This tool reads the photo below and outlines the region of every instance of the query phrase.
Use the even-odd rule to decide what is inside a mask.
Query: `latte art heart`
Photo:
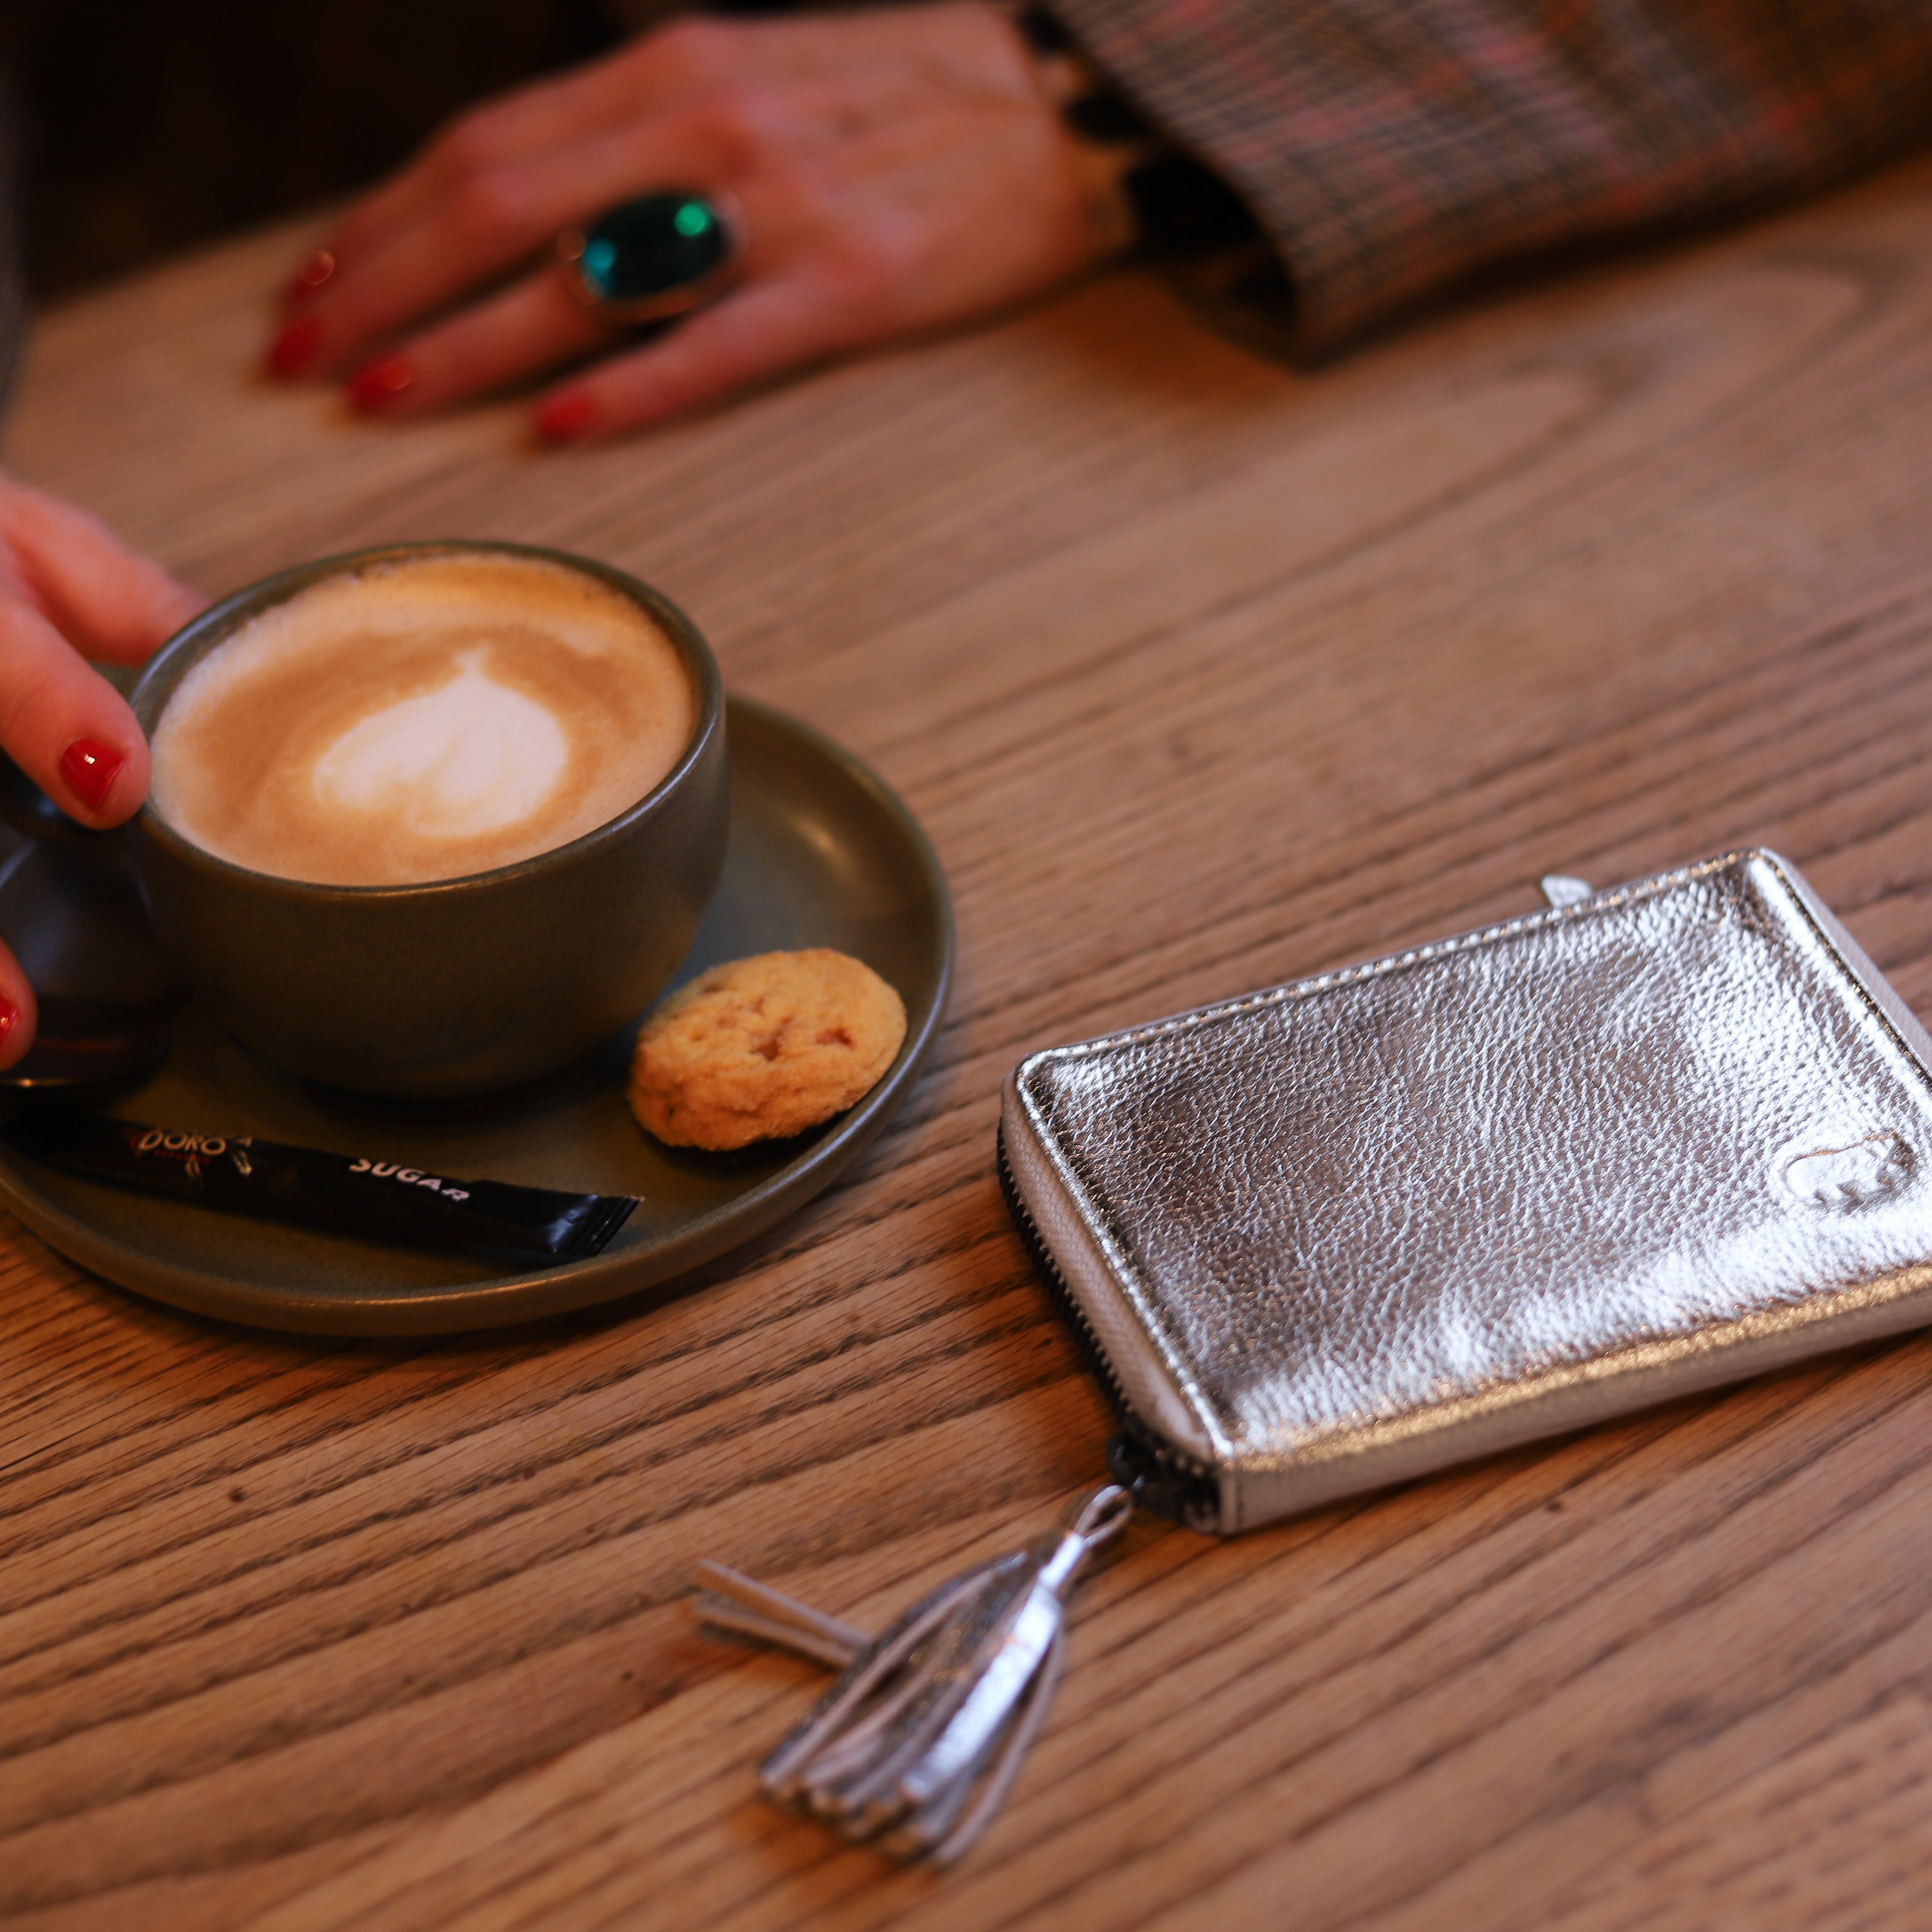
[[[324,810],[392,817],[418,838],[464,839],[512,828],[541,812],[565,772],[570,748],[566,732],[545,706],[495,680],[482,668],[482,650],[462,652],[455,676],[431,692],[404,699],[363,718],[322,752],[314,765],[314,788]]]
[[[170,698],[154,732],[152,804],[189,841],[230,862],[290,879],[346,885],[400,885],[461,877],[518,862],[592,832],[649,794],[676,765],[696,726],[696,699],[675,647],[640,606],[588,574],[536,560],[476,554],[413,558],[320,580],[244,625],[196,663]]]

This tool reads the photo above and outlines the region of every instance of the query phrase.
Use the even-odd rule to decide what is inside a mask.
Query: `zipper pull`
[[[1136,1504],[1128,1490],[1109,1484],[1076,1505],[1064,1528],[940,1586],[876,1639],[718,1564],[700,1566],[707,1588],[693,1606],[700,1621],[844,1667],[844,1674],[761,1767],[760,1784],[774,1801],[902,1859],[950,1864],[976,1840],[1003,1802],[1046,1715],[1063,1662],[1066,1600],[1090,1557],[1124,1530]]]

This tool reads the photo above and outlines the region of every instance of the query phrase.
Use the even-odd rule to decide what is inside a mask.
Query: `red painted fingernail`
[[[92,812],[101,810],[113,783],[128,761],[123,754],[106,744],[82,737],[71,742],[61,754],[58,769],[70,790]]]
[[[417,371],[412,360],[405,354],[394,353],[370,362],[357,371],[348,384],[347,396],[353,408],[366,413],[381,412],[414,385]]]
[[[304,316],[290,323],[274,338],[268,351],[267,363],[274,373],[284,378],[292,378],[304,374],[314,362],[322,342],[320,322],[312,316]]]
[[[299,304],[317,292],[332,277],[337,266],[336,258],[328,250],[319,248],[312,252],[298,268],[284,290],[284,302],[291,305]]]
[[[590,398],[580,392],[555,396],[542,404],[536,412],[536,424],[540,436],[554,442],[578,440],[590,430],[597,416],[596,406]]]
[[[20,1010],[17,1004],[3,993],[0,993],[0,1044],[4,1044],[20,1018]]]

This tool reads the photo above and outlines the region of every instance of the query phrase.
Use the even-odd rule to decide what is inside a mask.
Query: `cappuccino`
[[[234,865],[292,880],[349,886],[404,885],[452,878],[508,866],[576,839],[618,816],[656,788],[678,764],[697,725],[697,700],[676,647],[640,606],[592,576],[543,561],[479,553],[411,557],[322,580],[247,622],[196,664],[171,696],[152,734],[152,806],[191,843]]]

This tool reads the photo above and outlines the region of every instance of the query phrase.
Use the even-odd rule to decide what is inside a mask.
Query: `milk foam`
[[[676,764],[697,722],[692,686],[670,641],[638,605],[597,580],[560,566],[482,552],[409,560],[322,580],[241,627],[190,670],[167,703],[153,736],[153,806],[190,842],[231,862],[286,878],[340,884],[397,884],[454,878],[512,863],[584,836],[645,796]]]
[[[455,676],[434,691],[388,705],[350,727],[317,758],[313,769],[314,788],[325,808],[351,812],[392,814],[421,838],[461,838],[502,830],[532,816],[554,791],[568,760],[568,739],[553,714],[543,705],[493,680],[481,666],[482,651],[462,652]]]

